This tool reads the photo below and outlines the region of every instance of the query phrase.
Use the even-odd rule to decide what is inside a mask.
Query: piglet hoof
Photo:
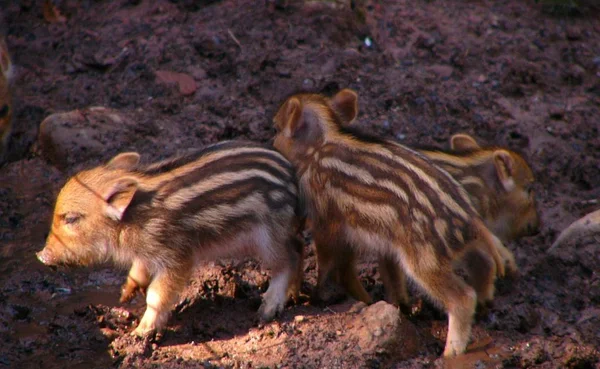
[[[512,279],[513,279],[517,278],[519,274],[519,270],[513,255],[512,254],[504,257],[505,273],[505,277]]]
[[[152,340],[158,335],[157,330],[156,328],[147,326],[143,324],[143,321],[137,328],[130,333],[131,336],[140,338],[145,340],[148,339]]]
[[[128,283],[125,283],[122,287],[121,291],[121,295],[119,301],[122,304],[130,302],[135,296],[137,292],[137,287],[132,285]]]
[[[290,288],[287,293],[287,295],[288,301],[292,301],[294,305],[295,304],[298,304],[300,300],[300,293],[299,288],[295,287],[294,288]]]
[[[494,305],[492,300],[487,300],[479,303],[476,308],[475,319],[477,321],[481,321],[486,319],[490,313],[490,312]]]
[[[127,282],[122,286],[121,290],[120,303],[129,303],[136,295],[138,291],[145,297],[147,288],[140,286],[129,278],[128,278]]]
[[[465,352],[463,351],[465,350],[460,350],[454,347],[446,347],[443,353],[443,357],[446,358],[450,358],[455,357]]]
[[[509,279],[510,280],[515,280],[519,278],[520,273],[516,265],[512,265],[509,263],[506,268],[506,273],[505,278]]]
[[[340,287],[336,284],[332,283],[327,283],[322,286],[318,286],[314,288],[310,296],[310,303],[319,306],[323,306],[338,303],[342,301],[346,298],[346,292]]]
[[[413,312],[413,307],[409,300],[406,302],[400,302],[396,304],[393,305],[395,305],[399,308],[401,313],[406,316],[411,316]]]
[[[271,322],[275,317],[283,312],[284,306],[279,304],[268,304],[264,301],[259,308],[258,312],[261,323]]]

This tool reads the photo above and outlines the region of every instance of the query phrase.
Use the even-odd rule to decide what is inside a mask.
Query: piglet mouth
[[[45,265],[50,267],[54,270],[56,270],[57,266],[55,262],[49,253],[44,250],[43,250],[36,253],[37,259]]]

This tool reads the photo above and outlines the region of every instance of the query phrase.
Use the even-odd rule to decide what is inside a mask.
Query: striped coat
[[[446,172],[433,165],[426,157],[397,143],[362,134],[346,126],[341,122],[352,122],[358,113],[357,96],[352,90],[342,90],[331,98],[315,94],[296,94],[284,101],[274,118],[277,133],[273,145],[295,166],[299,180],[300,191],[307,204],[308,215],[312,222],[319,267],[318,289],[322,287],[328,275],[342,264],[341,272],[336,272],[337,278],[352,295],[364,301],[371,300],[357,278],[355,270],[346,266],[353,265],[355,252],[374,253],[384,259],[394,262],[434,300],[446,308],[450,319],[444,356],[451,356],[464,352],[469,338],[472,318],[477,297],[475,290],[454,273],[453,263],[469,250],[484,249],[494,277],[486,279],[486,294],[492,288],[497,266],[503,268],[495,245],[497,241],[485,226],[471,203],[465,190]]]
[[[146,293],[147,310],[135,332],[141,336],[164,328],[171,306],[185,285],[195,265],[202,260],[232,257],[257,256],[272,270],[273,277],[260,310],[261,319],[271,319],[284,308],[288,294],[296,296],[301,281],[302,243],[296,236],[302,222],[303,211],[298,200],[295,172],[289,162],[274,150],[254,143],[229,141],[216,144],[186,155],[147,165],[140,164],[138,153],[122,153],[102,166],[78,173],[68,181],[59,194],[55,206],[51,231],[44,249],[37,256],[45,265],[74,264],[85,265],[111,260],[118,264],[131,267],[120,301],[129,301],[138,290]]]

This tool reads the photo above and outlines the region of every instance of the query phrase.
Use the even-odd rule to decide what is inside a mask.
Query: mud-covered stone
[[[407,357],[412,357],[416,355],[417,351],[421,345],[420,339],[413,324],[403,317],[402,317],[398,308],[383,301],[381,301],[362,309],[356,316],[352,324],[354,328],[351,334],[355,334],[358,339],[358,345],[363,352],[379,354],[385,353],[395,355],[400,354]]]
[[[132,141],[134,123],[123,114],[115,110],[103,107],[91,107],[83,109],[52,114],[43,120],[40,126],[38,138],[39,150],[42,156],[53,165],[63,170],[74,165],[90,161],[99,161],[113,153],[127,147],[128,143]]]

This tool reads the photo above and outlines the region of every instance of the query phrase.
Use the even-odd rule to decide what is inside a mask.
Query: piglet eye
[[[9,108],[7,104],[6,104],[1,107],[0,108],[0,118],[3,118],[7,116],[9,112]]]
[[[78,222],[81,218],[81,214],[73,213],[68,213],[64,215],[64,222],[67,224],[74,224]]]

